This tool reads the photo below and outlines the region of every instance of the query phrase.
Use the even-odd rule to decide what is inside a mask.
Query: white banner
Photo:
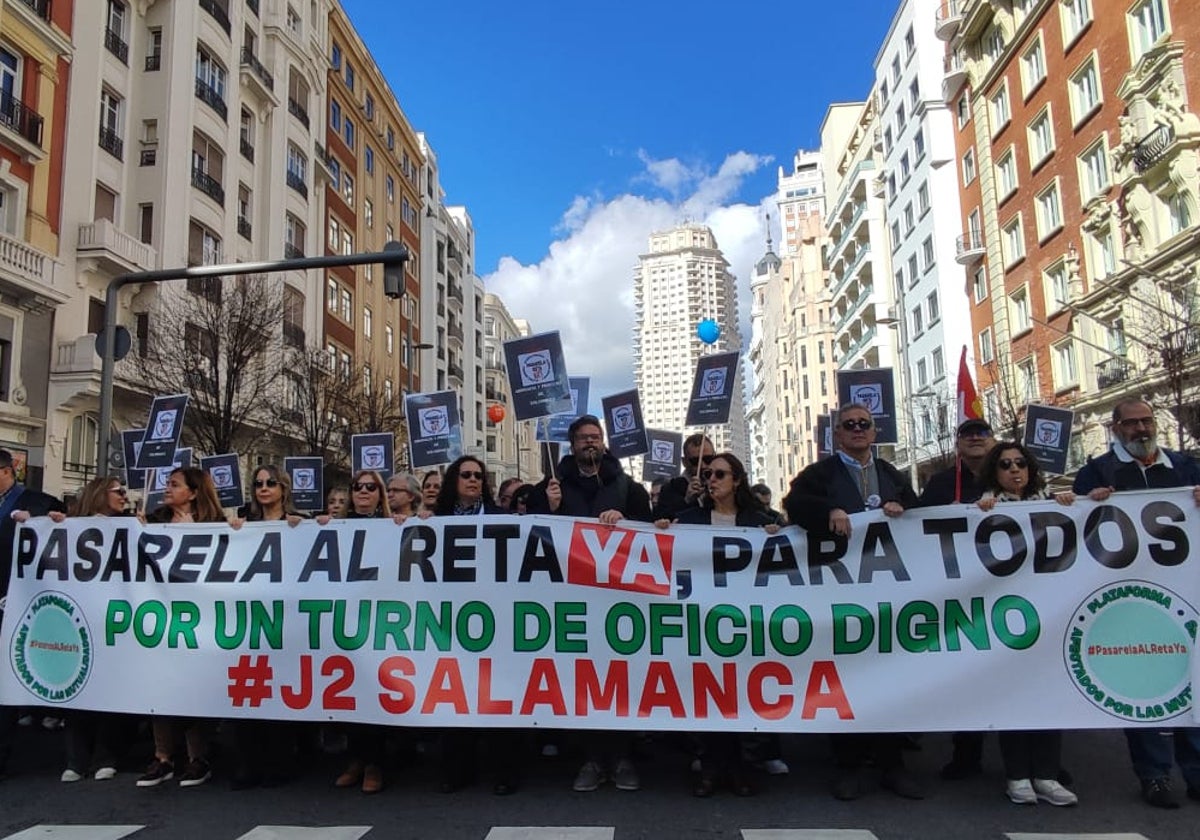
[[[1200,595],[1200,518],[1190,490],[1116,495],[1108,502],[1005,504],[986,515],[973,506],[930,508],[889,520],[876,511],[856,516],[846,553],[790,527],[774,535],[751,529],[604,527],[591,520],[548,517],[463,517],[408,521],[340,520],[327,526],[248,523],[238,532],[224,525],[142,526],[130,518],[38,519],[19,529],[0,644],[11,667],[0,669],[0,702],[172,715],[357,721],[419,726],[531,726],[652,730],[889,731],[1191,725],[1190,666]]]

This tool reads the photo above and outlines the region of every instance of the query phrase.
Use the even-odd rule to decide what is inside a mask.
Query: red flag
[[[981,403],[967,363],[967,347],[964,346],[961,355],[957,386],[958,420],[959,425],[970,419],[983,419],[983,412]]]

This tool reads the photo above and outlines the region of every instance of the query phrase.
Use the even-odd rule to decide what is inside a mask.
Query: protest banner
[[[281,523],[142,525],[132,518],[35,518],[19,528],[0,646],[10,666],[0,669],[0,703],[170,715],[368,722],[392,725],[819,732],[1174,726],[1192,724],[1191,659],[1200,597],[1200,517],[1190,489],[1118,494],[1105,501],[1007,503],[986,514],[971,504],[919,509],[891,519],[878,511],[855,514],[849,541],[809,539],[795,526],[771,535],[760,529],[599,525],[595,520],[534,516],[438,517],[397,525],[388,520]]]
[[[635,389],[622,392],[604,397],[601,402],[608,431],[608,450],[614,457],[623,458],[644,454],[649,450],[646,431],[643,421],[639,392]]]
[[[284,469],[291,479],[293,503],[297,510],[307,512],[325,511],[324,492],[324,463],[321,457],[284,457]]]
[[[413,469],[436,466],[453,462],[463,454],[461,421],[458,414],[458,394],[452,390],[430,393],[409,394],[405,400],[405,412],[409,432],[410,464]]]

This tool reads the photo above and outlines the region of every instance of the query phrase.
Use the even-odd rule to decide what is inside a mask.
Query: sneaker
[[[640,789],[640,780],[636,769],[632,761],[628,759],[620,759],[617,763],[613,775],[614,786],[619,790],[626,791],[636,791]]]
[[[598,763],[589,760],[580,769],[573,783],[573,790],[580,792],[591,792],[597,790],[600,785],[606,781],[605,773]]]
[[[761,769],[769,775],[776,776],[789,775],[790,769],[786,762],[781,759],[775,759],[769,759],[761,763]]]
[[[1078,804],[1078,797],[1056,780],[1034,779],[1032,785],[1038,799],[1055,806],[1072,806]]]
[[[1029,779],[1021,779],[1011,780],[1006,780],[1006,794],[1012,803],[1024,805],[1032,805],[1037,803],[1038,797]]]
[[[179,778],[179,785],[182,787],[192,787],[201,785],[208,781],[211,777],[211,771],[210,766],[207,760],[200,758],[190,760],[188,764]]]
[[[1155,807],[1165,809],[1176,809],[1180,807],[1179,803],[1172,794],[1170,780],[1165,778],[1153,779],[1143,783],[1142,790],[1143,799],[1149,804]]]
[[[95,771],[93,778],[98,781],[109,780],[114,778],[117,772],[115,768],[111,766],[102,766]]]
[[[153,787],[174,778],[174,765],[169,761],[163,761],[156,758],[151,762],[146,771],[136,782],[136,787]]]
[[[83,777],[80,773],[70,768],[66,768],[61,775],[60,780],[65,783],[72,783],[80,781]]]

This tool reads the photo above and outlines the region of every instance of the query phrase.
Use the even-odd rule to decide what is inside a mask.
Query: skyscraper
[[[641,255],[635,273],[636,314],[634,332],[635,377],[643,405],[644,421],[648,427],[668,430],[701,431],[700,427],[684,427],[696,362],[702,354],[742,350],[735,280],[710,228],[702,225],[688,224],[651,234],[648,253]],[[746,464],[749,450],[742,390],[743,380],[739,366],[729,424],[705,428],[717,451],[731,450]],[[712,318],[720,325],[720,339],[710,347],[699,340],[695,329],[704,318]]]

